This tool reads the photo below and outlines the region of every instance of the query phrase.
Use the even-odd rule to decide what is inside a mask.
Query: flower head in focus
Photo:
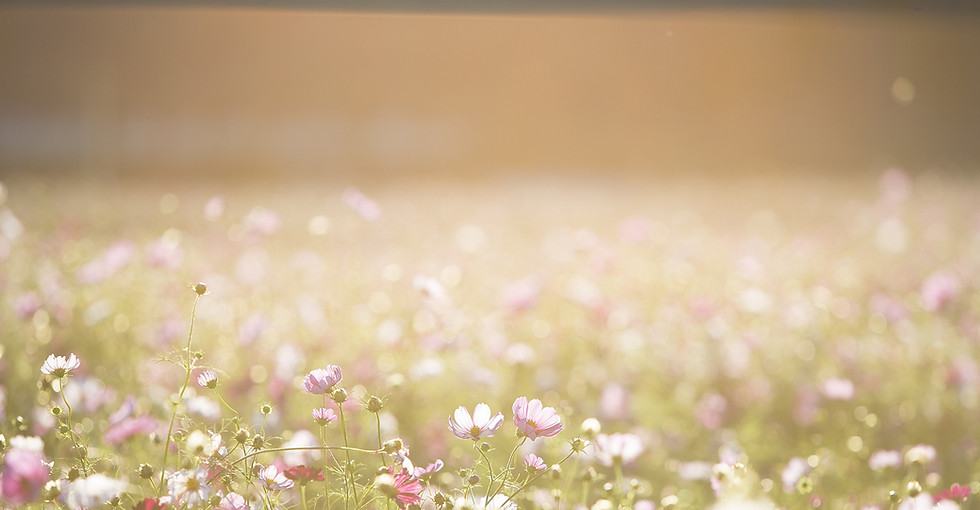
[[[52,354],[46,359],[41,368],[41,372],[45,374],[50,375],[56,378],[62,378],[68,375],[80,366],[80,361],[73,352],[67,358],[64,356],[56,356]]]
[[[533,441],[540,437],[552,437],[558,434],[562,429],[562,423],[555,409],[551,407],[544,407],[539,399],[529,400],[525,397],[520,397],[513,403],[514,422],[520,432]]]
[[[489,406],[484,403],[479,403],[475,408],[471,417],[466,407],[460,406],[449,419],[449,429],[455,435],[461,439],[471,439],[475,441],[482,437],[492,437],[497,429],[503,424],[503,415],[499,412],[495,415],[491,417],[491,411]]]

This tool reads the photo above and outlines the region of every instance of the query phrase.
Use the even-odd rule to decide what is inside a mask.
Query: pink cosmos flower
[[[0,492],[7,503],[15,505],[23,505],[37,500],[43,487],[48,480],[50,471],[41,452],[30,448],[21,448],[14,446],[3,455],[3,471],[0,480]]]
[[[425,477],[433,474],[439,471],[444,467],[444,462],[440,459],[438,459],[434,462],[429,464],[425,467],[414,467],[412,474],[414,479],[421,479]]]
[[[388,473],[379,475],[375,481],[375,486],[391,499],[395,500],[400,508],[404,508],[408,505],[416,504],[421,501],[420,493],[422,492],[423,488],[420,482],[404,469],[395,474],[395,466],[389,466]]]
[[[539,399],[534,399],[530,401],[525,397],[520,397],[513,403],[514,422],[520,432],[535,441],[538,437],[552,437],[558,434],[562,429],[560,418],[553,407],[544,407]]]
[[[537,472],[542,471],[548,467],[542,459],[533,453],[525,456],[524,459],[524,463],[525,467],[529,473],[533,473]]]
[[[118,444],[134,436],[142,434],[148,434],[156,430],[158,424],[156,419],[147,414],[135,417],[127,417],[109,427],[103,434],[103,441],[109,444]]]
[[[503,417],[502,413],[498,413],[492,417],[490,407],[484,403],[480,403],[475,407],[472,418],[466,408],[462,406],[458,407],[453,416],[449,417],[449,428],[459,439],[471,439],[475,441],[482,437],[493,437],[495,432],[503,423]]]
[[[258,476],[266,488],[273,490],[283,490],[291,488],[294,486],[294,482],[285,476],[285,474],[279,471],[275,465],[268,465],[259,471]]]
[[[313,420],[314,418],[315,423],[321,426],[324,426],[334,421],[338,418],[336,414],[332,409],[324,408],[315,408],[312,412]]]
[[[80,361],[72,352],[67,358],[63,356],[56,356],[52,354],[46,359],[41,368],[42,373],[53,376],[57,378],[62,378],[69,374],[80,366]]]
[[[308,393],[315,394],[327,394],[342,378],[342,371],[340,367],[336,365],[330,365],[323,369],[313,369],[304,379],[304,388]]]
[[[957,500],[962,501],[972,494],[970,486],[962,486],[954,482],[949,488],[935,494],[934,499],[937,502],[944,500]]]

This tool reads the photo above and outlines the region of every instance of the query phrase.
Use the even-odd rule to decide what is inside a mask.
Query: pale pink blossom
[[[960,293],[962,285],[958,277],[952,273],[946,272],[938,272],[931,275],[923,282],[920,294],[923,308],[927,311],[932,312],[936,312],[940,310]]]
[[[221,498],[218,508],[221,510],[249,510],[250,507],[244,497],[237,493],[233,492],[227,494]]]
[[[609,466],[617,464],[625,465],[637,459],[644,449],[642,441],[639,436],[632,434],[614,433],[616,434],[599,434],[596,438],[596,455],[600,463]]]
[[[412,470],[413,478],[417,479],[421,479],[425,477],[429,476],[439,471],[444,467],[444,463],[441,459],[438,459],[434,462],[429,464],[425,467],[416,467]]]
[[[525,467],[529,473],[541,471],[545,470],[547,466],[543,459],[532,453],[525,456],[524,459],[524,463]]]
[[[214,370],[209,369],[205,370],[198,376],[197,381],[200,386],[206,388],[214,389],[217,386],[218,378],[217,374]]]
[[[491,408],[485,403],[476,404],[472,417],[466,408],[462,406],[458,407],[454,413],[449,419],[449,428],[459,439],[471,439],[476,441],[482,437],[492,437],[497,429],[503,424],[503,415],[499,412],[491,417]]]
[[[376,221],[381,218],[382,212],[380,206],[372,199],[368,197],[355,188],[351,187],[344,190],[342,195],[342,199],[346,205],[364,219],[371,222]]]
[[[525,397],[520,397],[513,403],[514,422],[518,429],[522,433],[533,441],[540,437],[553,437],[561,431],[563,426],[555,409],[551,407],[544,407],[539,399],[529,400]]]
[[[832,378],[824,381],[821,389],[824,396],[829,399],[834,400],[843,400],[847,401],[853,399],[855,392],[854,384],[849,379],[841,378]]]
[[[872,470],[879,471],[888,468],[896,468],[902,466],[903,458],[901,452],[893,450],[878,450],[871,454],[869,458],[869,466]]]
[[[342,371],[340,367],[336,365],[330,365],[323,369],[313,369],[304,379],[304,388],[308,393],[315,394],[326,394],[338,383],[342,380]]]
[[[315,408],[312,410],[312,414],[314,421],[317,425],[324,426],[338,419],[337,415],[332,409],[326,408]]]

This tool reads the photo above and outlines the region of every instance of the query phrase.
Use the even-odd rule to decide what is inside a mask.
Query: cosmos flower
[[[375,486],[390,499],[395,500],[400,508],[404,508],[405,506],[419,503],[421,500],[420,494],[423,488],[420,482],[407,471],[403,469],[395,475],[394,466],[389,466],[388,473],[384,473],[378,476],[375,480]]]
[[[334,421],[338,418],[336,414],[332,409],[326,408],[316,408],[312,410],[312,414],[314,421],[317,425],[324,426]]]
[[[250,507],[243,496],[235,492],[231,492],[222,497],[218,506],[219,509],[224,510],[249,510]]]
[[[188,508],[206,504],[210,495],[211,489],[206,483],[207,479],[207,473],[204,469],[198,468],[191,471],[184,469],[171,474],[167,480],[167,484],[168,492],[174,503],[186,505]]]
[[[46,359],[41,368],[41,372],[45,374],[50,375],[56,378],[62,378],[68,375],[80,366],[80,361],[73,352],[67,358],[63,356],[56,356],[52,354]]]
[[[558,434],[562,429],[560,418],[553,407],[544,407],[539,399],[534,399],[530,401],[525,397],[520,397],[513,403],[514,422],[520,432],[535,441],[538,437],[552,437]]]
[[[338,383],[342,380],[342,371],[340,367],[336,365],[330,365],[323,369],[313,369],[303,380],[304,388],[308,393],[315,394],[326,394]]]
[[[273,465],[268,465],[259,471],[258,476],[267,489],[274,490],[283,490],[291,488],[294,486],[294,482],[288,478],[285,474],[281,472]]]
[[[441,459],[437,459],[435,462],[429,464],[425,467],[414,467],[412,475],[416,479],[421,479],[427,476],[429,476],[439,471],[444,467],[444,463]]]
[[[198,384],[202,387],[212,389],[216,388],[218,380],[217,373],[213,370],[207,369],[200,374],[197,379]]]
[[[533,453],[525,456],[524,459],[524,463],[525,467],[529,473],[532,473],[542,471],[548,467],[542,459]]]
[[[480,403],[475,407],[472,418],[466,408],[462,406],[458,407],[453,416],[449,417],[449,428],[459,439],[471,439],[475,441],[482,437],[493,437],[495,432],[503,423],[503,417],[502,413],[498,413],[492,417],[490,407],[484,403]]]

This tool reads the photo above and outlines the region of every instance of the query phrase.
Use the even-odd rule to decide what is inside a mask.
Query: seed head
[[[202,282],[190,285],[193,290],[197,295],[202,296],[208,293],[208,289],[207,285]]]

